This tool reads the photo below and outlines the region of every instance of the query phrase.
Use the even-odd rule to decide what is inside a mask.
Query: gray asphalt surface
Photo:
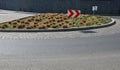
[[[97,53],[102,52],[100,53],[107,52],[115,52],[120,51],[120,34],[113,34],[115,35],[103,36],[93,37],[79,38],[75,38],[67,39],[69,38],[65,39],[67,38],[61,39],[56,39],[40,40],[0,40],[0,53],[6,55],[41,55],[39,56],[43,55],[47,56],[56,55],[54,56],[61,55],[67,55],[86,54]]]
[[[73,38],[56,39],[42,40],[0,40],[0,56],[1,54],[0,61],[0,68],[3,70],[119,70],[120,68],[120,33],[119,33],[117,34],[116,34],[105,36],[92,37],[80,38]]]

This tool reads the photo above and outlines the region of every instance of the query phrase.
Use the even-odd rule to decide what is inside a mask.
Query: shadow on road
[[[86,33],[97,33],[94,31],[87,30],[83,30],[79,32]]]

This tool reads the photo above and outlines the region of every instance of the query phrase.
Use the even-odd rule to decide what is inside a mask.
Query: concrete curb
[[[59,32],[57,31],[61,32],[66,31],[71,31],[82,30],[86,30],[95,29],[102,28],[114,25],[116,23],[114,19],[111,18],[112,20],[110,23],[101,25],[93,26],[87,26],[79,28],[72,28],[58,29],[32,29],[26,30],[28,29],[24,30],[26,29],[14,30],[9,30],[11,29],[8,30],[4,29],[0,29],[0,32]],[[23,18],[22,17],[22,19],[23,19]]]

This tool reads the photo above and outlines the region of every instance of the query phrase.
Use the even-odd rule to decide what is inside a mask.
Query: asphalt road
[[[78,38],[80,37],[75,38],[71,38],[57,39],[37,40],[0,40],[0,54],[9,55],[28,55],[32,56],[31,55],[47,56],[56,55],[54,56],[59,55],[68,55],[85,54],[98,53],[109,52],[113,52],[120,51],[120,35],[118,32],[118,34],[103,36],[92,37],[88,37]]]
[[[74,38],[54,39],[42,40],[0,40],[0,56],[1,54],[0,61],[0,68],[2,68],[2,70],[119,70],[120,68],[120,33],[116,34],[103,36],[92,37]]]
[[[120,17],[118,16],[112,17],[117,21],[116,25],[106,28],[96,29],[88,31],[75,31],[67,32],[49,33],[8,33],[0,32],[0,70],[120,70]],[[11,20],[29,16],[34,15],[34,14],[29,13],[12,11],[0,10],[0,22],[3,22]]]

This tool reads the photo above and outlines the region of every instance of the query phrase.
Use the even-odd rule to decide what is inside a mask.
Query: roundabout
[[[20,40],[25,39],[30,40],[34,40],[49,39],[54,39],[69,38],[76,38],[81,37],[79,38],[84,37],[92,37],[101,36],[115,34],[120,33],[119,27],[120,29],[120,22],[119,24],[120,20],[116,17],[111,17],[115,19],[116,23],[116,24],[109,27],[95,29],[85,30],[70,31],[55,32],[0,32],[0,39],[10,39],[17,40],[15,39]]]
[[[58,13],[46,13],[44,14],[39,14],[34,16],[30,16],[28,17],[15,20],[9,21],[10,22],[5,22],[0,24],[0,31],[3,32],[53,32],[57,31],[55,32],[62,31],[67,31],[82,30],[94,29],[99,28],[110,26],[114,24],[115,24],[115,23],[114,19],[108,17],[102,16],[95,15],[97,16],[92,15],[82,14],[77,18],[70,18],[66,15],[68,14]]]
[[[76,28],[69,29],[69,28],[64,29],[60,30],[56,29],[53,30],[52,28],[52,31],[50,30],[45,31],[45,29],[34,30],[32,31],[31,29],[27,30],[23,29],[25,30],[17,30],[19,29],[15,30],[10,29],[6,30],[8,29],[0,29],[1,33],[0,31],[0,39],[10,39],[17,40],[15,39],[20,40],[25,39],[29,40],[33,40],[48,39],[55,39],[59,38],[57,39],[66,38],[71,38],[86,37],[91,37],[100,36],[113,34],[118,33],[120,33],[119,29],[120,27],[120,20],[117,18],[120,18],[115,16],[115,17],[110,16],[112,17],[109,17],[114,19],[111,19],[111,23],[110,21],[109,23],[95,26],[88,26]],[[19,13],[15,14],[21,16],[21,17],[18,18],[18,16],[16,20],[18,19],[21,18],[25,17],[25,16],[22,15],[26,15],[24,14]],[[16,17],[17,16],[15,16],[12,14],[13,15],[6,14],[6,17],[8,15],[10,16],[14,16],[15,17],[10,17],[12,18],[11,20],[15,19]],[[30,13],[30,16],[34,16],[36,14],[32,15]],[[27,14],[26,17],[27,17],[29,17],[29,14]],[[9,23],[4,21],[3,21],[0,23],[4,22],[5,23]],[[2,18],[5,19],[5,17]],[[116,25],[115,23],[116,20]]]
[[[120,43],[120,17],[118,16],[109,16],[112,18],[116,21],[116,24],[108,27],[94,29],[86,30],[65,31],[55,32],[0,32],[0,68],[4,70],[23,70],[21,69],[30,70],[40,70],[38,69],[45,70],[81,70],[79,69],[88,70],[119,70],[120,68]],[[9,16],[9,17],[15,15],[15,16],[9,19],[14,19],[16,18],[16,14],[15,14],[10,15],[3,15],[4,17],[3,18],[0,16],[2,21],[6,16]],[[21,16],[21,14],[17,14],[18,15],[20,16],[19,18],[23,17],[23,15]],[[9,20],[4,20],[6,21],[8,21]]]

